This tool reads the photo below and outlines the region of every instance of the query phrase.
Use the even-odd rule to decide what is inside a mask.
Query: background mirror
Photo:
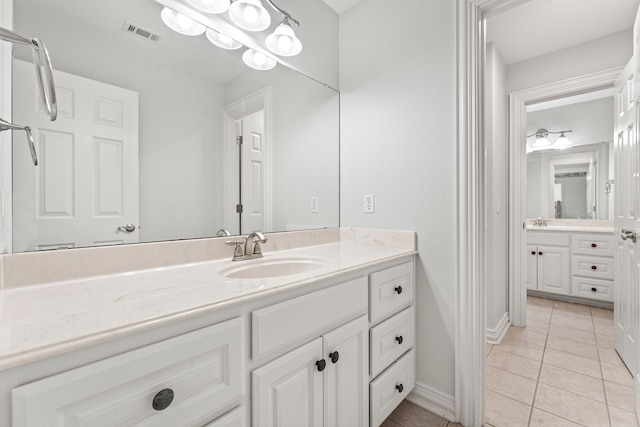
[[[44,39],[51,55],[59,101],[59,120],[47,121],[36,95],[30,53],[26,48],[14,47],[13,122],[32,126],[41,165],[33,167],[23,134],[14,133],[14,227],[13,252],[214,236],[219,229],[228,229],[233,235],[255,230],[276,231],[339,226],[339,93],[279,64],[271,71],[256,71],[245,66],[241,59],[242,50],[225,51],[209,43],[205,36],[191,37],[172,32],[160,19],[161,5],[151,0],[22,0],[14,2],[14,27],[17,34]],[[119,228],[129,224],[137,226],[132,233]],[[243,146],[236,145],[236,135],[244,135]]]
[[[613,180],[613,106],[613,97],[607,97],[527,112],[527,134],[531,135],[543,127],[549,131],[574,130],[566,135],[573,145],[565,149],[550,149],[538,150],[531,148],[536,137],[528,138],[527,159],[527,218],[600,219],[613,219],[613,185],[607,183]],[[559,135],[549,135],[549,140],[552,144]]]

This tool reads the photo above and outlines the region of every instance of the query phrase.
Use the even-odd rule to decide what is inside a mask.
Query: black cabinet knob
[[[330,352],[329,356],[331,360],[331,362],[335,364],[339,359],[339,352],[337,351],[335,351],[331,353]]]
[[[538,252],[539,255],[543,255],[543,252],[539,251],[541,252]]]
[[[597,244],[596,243],[592,243],[591,246],[592,248],[596,248],[597,246]]]
[[[399,384],[394,387],[399,391],[397,392],[402,393],[404,389],[403,384]]]
[[[174,394],[173,390],[169,389],[163,389],[155,395],[153,399],[152,404],[153,409],[158,411],[166,409],[172,402],[174,398]]]
[[[397,344],[402,344],[403,342],[403,337],[401,336],[396,336],[395,340],[399,343]]]
[[[597,266],[593,265],[591,267],[592,270],[597,270]]]
[[[395,291],[398,295],[402,293],[403,290],[401,286],[398,286],[394,288]]]
[[[326,365],[326,361],[324,359],[320,359],[322,360],[316,361],[317,370],[321,372],[322,371],[325,369]]]
[[[593,292],[597,292],[597,288],[596,287],[592,287],[591,290]]]
[[[536,251],[532,251],[531,253],[532,255],[536,255]]]

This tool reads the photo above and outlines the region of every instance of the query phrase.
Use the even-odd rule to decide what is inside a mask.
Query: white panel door
[[[538,270],[537,277],[538,281],[537,288],[539,291],[569,295],[571,286],[570,279],[570,254],[568,248],[549,246],[538,246]]]
[[[324,355],[327,365],[324,377],[324,427],[369,427],[368,411],[369,407],[368,380],[369,364],[368,325],[367,316],[365,315],[329,333],[324,336]]]
[[[537,245],[526,245],[527,258],[526,269],[526,289],[537,290],[538,272],[538,267],[537,269],[538,262]]]
[[[266,197],[265,193],[266,187],[265,178],[266,152],[264,132],[264,111],[260,110],[247,116],[242,119],[242,132],[243,138],[242,153],[241,202],[243,206],[242,221],[242,233],[246,234],[255,231],[265,231],[265,205]]]
[[[42,110],[36,89],[33,65],[22,61],[14,60],[14,122],[32,127],[39,159],[39,166],[33,167],[26,144],[17,141],[14,145],[14,251],[38,250],[138,242],[138,93],[59,71],[53,71],[59,105],[57,121],[51,122]],[[137,227],[132,233],[117,229],[131,223]]]

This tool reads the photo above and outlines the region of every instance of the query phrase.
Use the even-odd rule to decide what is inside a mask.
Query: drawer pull
[[[597,244],[596,243],[592,243],[591,246],[592,248],[596,248],[597,246]]]
[[[326,365],[326,361],[324,359],[320,359],[322,360],[316,361],[317,370],[321,372],[322,371],[325,369]]]
[[[401,336],[396,336],[395,340],[399,343],[397,344],[402,344],[403,342],[403,337]]]
[[[543,252],[542,253],[541,251],[537,253],[541,256],[543,255]]]
[[[591,290],[593,292],[597,292],[597,288],[596,287],[592,287]]]
[[[403,384],[399,384],[394,387],[399,391],[397,392],[402,393],[404,389]]]
[[[339,359],[339,352],[337,351],[333,351],[335,352],[330,353],[329,356],[331,360],[331,362],[335,364]]]
[[[154,410],[160,411],[166,409],[172,402],[174,398],[174,394],[173,390],[169,389],[163,389],[155,395],[152,402],[152,406]]]
[[[398,286],[394,288],[395,292],[399,295],[401,294],[403,290],[401,286]]]
[[[532,255],[536,255],[536,251],[532,251],[531,253]]]
[[[597,266],[596,265],[592,265],[591,268],[593,270],[597,270]]]

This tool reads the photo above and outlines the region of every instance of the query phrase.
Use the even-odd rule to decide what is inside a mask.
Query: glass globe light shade
[[[230,6],[230,0],[187,0],[189,4],[190,4],[197,9],[205,13],[218,14],[226,12]]]
[[[259,0],[236,0],[231,5],[229,9],[229,15],[232,21],[239,27],[249,31],[261,31],[269,27],[271,23],[271,18],[268,12]]]
[[[243,46],[241,43],[237,42],[229,37],[212,29],[208,28],[206,31],[206,36],[209,41],[216,46],[225,49],[230,50],[234,50],[238,49]]]
[[[274,53],[283,56],[294,56],[300,53],[302,49],[301,41],[296,37],[293,29],[288,22],[283,22],[276,27],[273,33],[266,38],[266,45],[269,50]]]
[[[165,7],[161,12],[161,18],[166,25],[173,30],[181,34],[191,36],[197,36],[203,34],[205,31],[206,27],[190,18],[171,9]]]
[[[260,52],[258,52],[252,49],[249,49],[243,53],[242,58],[245,64],[250,67],[257,70],[270,70],[276,66],[276,61]]]

